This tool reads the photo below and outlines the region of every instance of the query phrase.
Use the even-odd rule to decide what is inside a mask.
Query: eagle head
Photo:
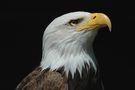
[[[94,61],[94,56],[92,47],[93,41],[97,33],[99,28],[107,26],[109,27],[109,30],[111,30],[111,22],[110,20],[105,14],[101,13],[94,13],[84,12],[78,11],[80,12],[72,12],[67,14],[61,15],[63,16],[58,17],[51,22],[47,27],[44,33],[43,38],[43,52],[42,57],[41,66],[43,70],[48,68],[52,71],[57,70],[63,67],[65,72],[68,78],[69,72],[70,72],[73,78],[77,70],[81,76],[83,68],[84,68],[85,64],[89,65],[89,67],[93,67],[96,72],[96,65]]]

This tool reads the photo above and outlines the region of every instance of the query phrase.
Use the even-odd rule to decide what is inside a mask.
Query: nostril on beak
[[[95,19],[97,17],[95,16],[91,19]]]

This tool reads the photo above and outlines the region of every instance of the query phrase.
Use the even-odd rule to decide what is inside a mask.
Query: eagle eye
[[[70,26],[74,26],[80,23],[83,19],[84,18],[81,18],[77,19],[73,19],[68,22]]]

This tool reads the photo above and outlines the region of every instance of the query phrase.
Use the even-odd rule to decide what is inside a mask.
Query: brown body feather
[[[65,76],[61,76],[63,75],[58,72],[55,71],[53,72],[43,70],[45,71],[41,71],[41,68],[37,68],[32,72],[25,78],[24,79],[17,87],[16,90],[68,90],[67,82],[67,78],[66,80]]]
[[[76,72],[75,76],[72,80],[71,74],[69,74],[68,79],[65,75],[63,71],[64,70],[55,71],[43,70],[43,72],[41,67],[39,67],[37,68],[27,76],[25,77],[21,83],[17,86],[16,90],[84,90],[82,89],[87,90],[102,90],[102,88],[100,84],[101,84],[98,79],[97,75],[95,75],[93,69],[87,69],[89,68],[88,65],[85,65],[85,69],[84,67],[82,74],[82,77],[79,76],[79,72]]]

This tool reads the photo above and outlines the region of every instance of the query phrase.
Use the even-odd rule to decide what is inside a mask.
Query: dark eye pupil
[[[70,25],[74,24],[78,24],[84,19],[75,19],[77,20],[73,20],[69,21],[69,24],[72,24]]]
[[[72,20],[71,23],[76,24],[80,23],[79,22],[78,20]]]

